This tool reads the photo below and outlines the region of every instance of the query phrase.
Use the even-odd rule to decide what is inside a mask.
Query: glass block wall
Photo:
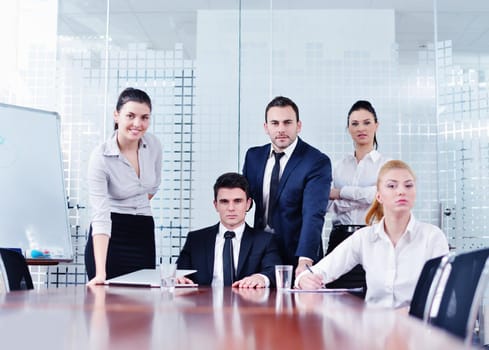
[[[163,149],[162,183],[159,191],[152,201],[152,209],[155,218],[157,257],[177,256],[189,227],[191,200],[191,181],[193,142],[193,118],[195,78],[193,61],[184,59],[181,44],[171,50],[163,51],[151,50],[140,44],[129,45],[126,50],[112,46],[107,60],[103,59],[103,45],[97,45],[97,39],[66,40],[61,43],[58,64],[60,72],[64,109],[59,112],[62,116],[63,155],[65,160],[70,207],[70,221],[73,226],[72,239],[74,247],[74,263],[47,269],[47,283],[73,284],[86,283],[84,264],[84,249],[89,227],[88,191],[86,177],[86,167],[91,150],[105,138],[110,137],[113,127],[112,115],[119,92],[128,86],[141,88],[151,96],[153,105],[151,131],[160,139]],[[104,98],[104,64],[108,65],[108,103]]]
[[[443,41],[437,45],[437,56],[439,99],[438,106],[440,155],[438,159],[440,171],[440,192],[441,212],[443,220],[443,227],[456,249],[462,251],[489,246],[489,197],[488,193],[489,181],[489,112],[488,69],[475,66],[471,68],[465,68],[453,62],[452,41]]]

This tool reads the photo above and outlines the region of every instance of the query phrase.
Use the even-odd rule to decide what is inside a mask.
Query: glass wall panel
[[[489,6],[488,2],[474,1],[465,3],[437,1],[437,77],[439,133],[440,152],[439,156],[440,176],[440,196],[444,221],[443,229],[449,234],[452,244],[460,251],[488,246],[489,212],[489,92],[488,88],[489,76],[489,30]]]
[[[104,130],[106,94],[106,61],[105,57],[106,39],[106,15],[107,6],[104,1],[59,1],[58,6],[57,52],[56,91],[57,99],[56,110],[61,116],[61,132],[67,194],[69,202],[69,213],[72,226],[72,241],[74,245],[74,262],[70,264],[48,269],[47,283],[56,284],[74,284],[85,283],[86,278],[84,266],[84,250],[90,222],[88,196],[87,175],[86,171],[91,150],[103,140]]]
[[[0,14],[0,37],[3,53],[0,66],[0,101],[6,103],[51,110],[56,106],[55,82],[57,37],[56,21],[58,8],[56,0],[17,0],[2,4],[2,10]]]
[[[346,128],[348,110],[355,101],[362,99],[371,101],[377,111],[380,125],[378,133],[379,151],[390,157],[406,160],[418,175],[418,205],[414,212],[419,219],[437,224],[439,220],[439,207],[437,193],[435,88],[434,79],[433,28],[432,8],[427,6],[413,10],[389,1],[378,7],[366,2],[339,5],[334,2],[304,2],[299,5],[286,1],[269,1],[267,6],[257,6],[244,0],[241,15],[241,88],[240,99],[241,161],[249,146],[269,142],[262,128],[265,106],[276,95],[290,96],[298,104],[303,125],[300,137],[330,156],[334,164],[353,152],[353,145]],[[414,28],[427,19],[429,30],[412,33],[410,28]],[[324,237],[326,242],[330,229],[330,215],[327,214]],[[422,16],[413,15],[414,11],[421,12]]]
[[[113,114],[118,94],[128,86],[141,88],[151,96],[153,104],[151,131],[161,140],[163,151],[162,184],[152,203],[156,227],[157,257],[177,256],[190,228],[214,224],[218,220],[212,205],[212,186],[217,176],[225,171],[237,171],[238,109],[238,12],[236,6],[229,2],[218,10],[232,14],[222,23],[210,23],[208,14],[213,8],[195,1],[179,6],[157,1],[138,2],[134,1],[111,0],[87,10],[90,4],[74,2],[61,11],[60,22],[67,24],[64,32],[59,37],[70,43],[65,45],[85,59],[82,72],[77,72],[78,81],[73,81],[73,89],[91,101],[86,107],[94,110],[79,114],[78,122],[87,125],[88,130],[76,130],[85,135],[83,159],[86,165],[77,168],[85,196],[81,201],[83,209],[87,207],[86,161],[92,149],[113,134]],[[80,229],[85,238],[89,225],[89,210],[82,210],[87,215]],[[209,35],[217,24],[225,27],[219,32],[225,39]],[[73,74],[72,67],[79,59],[74,57],[69,63],[63,77]],[[216,55],[215,47],[223,46],[224,41],[227,45],[225,55]],[[89,50],[72,45],[73,42],[90,42]],[[88,18],[86,27],[78,22],[81,18]],[[101,35],[94,34],[91,28],[100,28]],[[83,258],[78,266],[83,273]],[[193,224],[194,217],[201,220]],[[197,56],[201,64],[197,67]],[[84,252],[80,248],[80,258]]]

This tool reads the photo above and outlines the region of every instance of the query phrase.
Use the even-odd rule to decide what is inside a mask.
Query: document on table
[[[291,289],[286,289],[284,290],[288,292],[301,293],[331,293],[352,292],[362,292],[364,288],[361,287],[357,288],[331,288],[311,289],[296,289],[290,288]]]
[[[137,271],[117,277],[110,279],[105,281],[104,284],[109,285],[132,285],[137,286],[156,287],[160,287],[160,273],[159,269],[142,269]],[[198,270],[176,270],[176,276],[178,277],[187,275],[195,272]],[[176,287],[197,287],[197,284],[176,284],[175,288]]]

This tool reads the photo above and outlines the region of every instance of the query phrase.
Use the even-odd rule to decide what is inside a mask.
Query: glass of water
[[[175,287],[176,281],[176,264],[172,263],[164,263],[160,264],[160,284],[162,291],[166,291],[173,292]]]
[[[277,289],[290,289],[292,280],[293,266],[291,265],[276,265],[275,268],[275,273],[276,279]]]

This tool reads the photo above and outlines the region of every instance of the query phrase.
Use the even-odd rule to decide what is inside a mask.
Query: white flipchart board
[[[4,104],[0,104],[0,247],[20,248],[25,252],[32,249],[50,252],[50,259],[63,260],[72,260],[73,256],[67,206],[67,199],[64,184],[61,148],[60,143],[60,118],[58,113]]]

